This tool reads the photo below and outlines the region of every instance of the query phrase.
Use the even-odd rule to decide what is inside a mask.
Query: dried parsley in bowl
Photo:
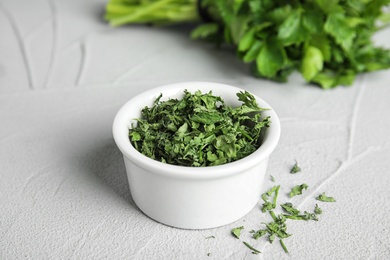
[[[129,129],[129,139],[134,148],[146,156],[164,163],[185,166],[210,166],[219,165],[238,160],[251,154],[261,145],[260,138],[262,130],[270,125],[270,117],[261,117],[261,111],[267,110],[259,107],[253,95],[246,91],[237,93],[238,100],[243,103],[238,107],[227,106],[221,97],[213,95],[211,91],[207,93],[202,93],[198,91],[191,93],[185,90],[183,99],[170,99],[166,101],[161,101],[162,94],[155,100],[152,107],[145,107],[141,112],[141,118],[136,119],[137,125]]]

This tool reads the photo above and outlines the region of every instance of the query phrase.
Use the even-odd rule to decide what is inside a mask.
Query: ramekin
[[[114,139],[123,156],[132,198],[141,211],[151,218],[161,223],[174,227],[186,229],[207,229],[222,226],[236,221],[251,211],[259,201],[266,172],[269,157],[278,143],[281,129],[278,117],[274,110],[262,99],[254,95],[260,107],[270,109],[262,112],[262,116],[270,116],[271,122],[264,135],[261,146],[253,153],[246,157],[236,161],[222,165],[205,167],[189,167],[166,164],[147,157],[136,150],[129,141],[129,129],[135,123],[134,119],[141,117],[141,110],[146,106],[152,106],[155,99],[162,93],[162,101],[171,98],[183,98],[184,89],[193,92],[200,90],[203,94],[212,91],[213,95],[221,96],[225,101],[227,105],[234,106],[242,105],[235,93],[245,90],[239,88],[223,84],[207,82],[185,82],[162,86],[146,91],[132,98],[118,111],[113,124],[113,133]]]

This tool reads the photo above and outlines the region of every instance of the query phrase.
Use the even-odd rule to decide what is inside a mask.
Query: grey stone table
[[[298,74],[293,75],[287,85],[251,78],[246,67],[228,50],[218,50],[204,43],[189,40],[187,27],[165,28],[154,28],[142,26],[127,26],[116,29],[109,28],[101,19],[105,0],[79,1],[51,0],[22,1],[0,0],[0,259],[280,259],[390,259],[390,253],[390,103],[390,70],[359,76],[354,85],[326,91],[306,84]],[[112,138],[111,127],[115,113],[128,99],[145,90],[161,85],[181,81],[214,81],[238,86],[259,95],[270,103],[281,118],[282,134],[279,145],[271,157],[264,190],[277,183],[282,186],[279,202],[289,201],[287,194],[294,185],[308,183],[309,189],[301,196],[294,197],[290,201],[301,209],[311,211],[316,203],[315,197],[323,191],[336,198],[336,203],[320,203],[323,213],[318,222],[288,221],[288,231],[294,235],[285,241],[291,253],[288,257],[278,244],[270,245],[265,239],[253,240],[248,230],[262,228],[261,222],[270,221],[270,217],[260,211],[261,202],[244,218],[227,226],[208,230],[184,230],[172,228],[155,222],[140,212],[132,201],[121,155]],[[256,256],[238,240],[232,237],[229,230],[242,224],[245,228],[241,239],[264,252]],[[375,36],[376,43],[389,47],[390,29]],[[297,159],[303,171],[295,176],[288,172]],[[275,184],[268,179],[270,175],[275,177]]]

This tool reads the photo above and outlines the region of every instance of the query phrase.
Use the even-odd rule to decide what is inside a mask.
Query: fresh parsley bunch
[[[261,118],[261,113],[264,109],[259,107],[253,95],[246,91],[237,93],[238,99],[242,102],[241,106],[234,108],[227,105],[221,97],[212,95],[211,92],[203,94],[199,91],[192,93],[185,91],[183,99],[170,99],[166,101],[161,101],[162,94],[155,101],[152,107],[145,107],[141,113],[141,118],[137,119],[137,125],[129,129],[129,139],[136,150],[151,158],[165,163],[184,166],[210,166],[223,164],[240,159],[254,152],[260,145],[260,138],[262,130],[270,124],[270,117]]]
[[[390,23],[390,14],[383,11],[384,7],[390,4],[390,0],[206,0],[200,1],[186,0],[111,0],[107,5],[106,19],[114,26],[126,23],[138,23],[161,24],[200,21],[201,17],[208,22],[199,25],[191,34],[192,39],[202,39],[214,41],[218,44],[226,44],[235,46],[239,58],[245,63],[250,63],[254,75],[273,80],[284,82],[293,71],[299,71],[308,82],[317,84],[326,89],[341,85],[351,85],[354,81],[356,74],[390,68],[390,51],[373,45],[371,38],[376,31]]]

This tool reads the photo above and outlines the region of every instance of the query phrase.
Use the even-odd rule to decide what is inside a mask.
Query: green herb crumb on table
[[[153,106],[142,109],[141,118],[135,119],[137,124],[129,129],[129,139],[134,148],[146,156],[161,162],[175,165],[199,167],[220,165],[241,159],[251,154],[260,147],[261,134],[271,124],[270,117],[263,117],[261,112],[265,109],[259,107],[253,95],[246,91],[242,91],[236,94],[242,106],[234,107],[228,106],[221,97],[199,91],[192,93],[184,90],[184,97],[180,99],[171,99],[161,102],[162,94],[155,100]]]
[[[324,193],[320,194],[316,199],[323,202],[336,202],[336,201],[333,197],[329,197],[325,195],[325,191]]]
[[[300,185],[298,185],[293,187],[289,194],[290,199],[291,198],[298,195],[302,195],[303,191],[303,190],[307,190],[308,186],[308,185],[304,183]]]
[[[301,168],[298,166],[298,162],[296,161],[292,168],[291,167],[290,173],[293,174],[300,172],[301,172]]]
[[[152,0],[148,1],[136,0],[109,0],[106,6],[105,18],[113,27],[131,23],[161,25],[184,23],[203,22],[191,32],[191,38],[214,42],[218,45],[230,45],[234,46],[239,58],[245,63],[250,64],[252,73],[256,76],[282,82],[287,81],[290,74],[294,71],[299,71],[307,82],[317,84],[326,89],[335,87],[339,85],[351,85],[359,73],[368,72],[390,68],[390,50],[373,45],[372,37],[377,31],[389,25],[390,21],[390,14],[382,7],[389,6],[390,0],[373,1],[361,0],[346,1],[336,0],[298,0],[294,1],[280,0],[242,0],[238,1],[228,0],[185,0],[181,1],[169,0]]]
[[[252,254],[258,254],[262,252],[256,249],[248,243],[244,241],[243,240],[243,244],[249,248],[251,251],[252,249]]]
[[[241,232],[244,228],[243,226],[239,226],[241,227],[234,228],[231,230],[231,234],[238,239],[240,238]]]
[[[281,247],[286,254],[291,254],[284,242],[284,240],[293,235],[288,233],[287,232],[287,226],[286,222],[288,219],[293,220],[299,220],[310,221],[308,220],[318,221],[318,215],[322,214],[322,209],[316,204],[314,208],[314,212],[312,213],[305,211],[302,214],[290,201],[279,205],[285,213],[277,214],[272,210],[276,209],[278,195],[281,187],[280,185],[275,185],[260,196],[264,202],[261,209],[264,214],[267,210],[272,218],[272,221],[268,223],[261,222],[266,227],[258,230],[252,230],[248,232],[252,234],[252,238],[256,240],[264,236],[268,236],[268,240],[271,244],[278,238]],[[289,198],[297,195],[301,195],[303,190],[308,188],[307,184],[304,183],[296,186],[290,191]],[[327,197],[324,192],[315,199],[325,202],[335,202],[336,200],[332,197]],[[254,251],[252,246],[244,242],[245,245],[253,251],[251,252],[257,254],[261,252]],[[244,227],[239,227],[239,235],[241,235],[241,231]],[[274,196],[272,202],[268,201],[273,194]],[[275,181],[272,177],[270,180]],[[235,237],[239,239],[239,236]]]

